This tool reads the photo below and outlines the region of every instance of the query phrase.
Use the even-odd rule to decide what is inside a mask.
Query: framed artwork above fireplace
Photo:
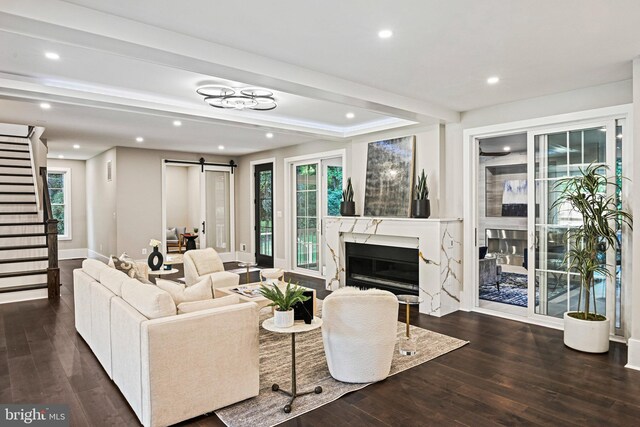
[[[414,173],[415,136],[404,137],[373,142],[368,144],[366,179],[364,211],[364,216],[377,217],[410,217],[411,203]]]

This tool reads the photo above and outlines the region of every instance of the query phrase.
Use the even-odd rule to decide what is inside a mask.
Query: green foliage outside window
[[[66,233],[65,222],[65,213],[66,207],[65,202],[64,179],[64,173],[53,172],[48,174],[48,181],[49,193],[51,201],[53,218],[58,220],[58,235],[65,235]]]

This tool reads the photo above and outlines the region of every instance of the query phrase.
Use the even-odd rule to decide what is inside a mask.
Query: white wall
[[[86,163],[82,160],[70,160],[48,159],[47,168],[65,168],[70,169],[71,175],[71,186],[70,190],[71,196],[71,226],[72,236],[71,240],[61,240],[57,243],[60,251],[67,251],[71,249],[83,249],[87,248],[87,220]]]
[[[117,253],[116,202],[116,184],[118,177],[117,172],[116,149],[112,148],[86,161],[86,186],[88,190],[86,194],[87,210],[87,245],[91,256],[92,252],[108,256]],[[112,161],[112,181],[107,181],[107,161]]]
[[[168,228],[181,227],[193,228],[193,226],[190,222],[189,217],[189,213],[188,194],[189,190],[188,181],[188,168],[184,166],[171,165],[167,165],[165,178],[166,180],[166,191],[168,202],[166,205],[166,222]]]
[[[640,370],[640,269],[636,266],[640,266],[640,227],[636,224],[633,231],[632,238],[633,251],[632,256],[633,265],[637,268],[633,269],[628,298],[630,298],[630,304],[626,305],[632,310],[628,327],[630,334],[628,353],[628,367]],[[640,137],[640,56],[633,61],[633,95],[634,107],[632,127],[637,142]],[[634,187],[631,191],[634,196],[631,207],[632,211],[635,215],[636,221],[639,216],[640,208],[640,199],[637,188],[640,182],[640,149],[637,149],[638,143],[634,141],[632,156],[634,166],[631,178]]]
[[[143,249],[148,249],[148,243],[151,238],[162,240],[163,229],[162,224],[162,164],[164,159],[192,161],[198,161],[202,155],[198,153],[188,153],[173,151],[154,150],[122,147],[117,147],[117,225],[116,229],[118,253],[126,252],[136,259],[140,259],[148,256],[141,253]],[[206,162],[222,163],[228,164],[231,158],[205,155]]]

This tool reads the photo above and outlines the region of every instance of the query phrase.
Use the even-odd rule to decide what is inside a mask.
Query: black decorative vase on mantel
[[[163,263],[163,256],[161,252],[159,251],[158,246],[154,246],[152,251],[148,258],[148,265],[152,271],[159,271]]]
[[[412,217],[417,218],[430,218],[430,203],[429,199],[422,199],[416,200],[415,198],[412,202]]]
[[[340,212],[342,216],[355,216],[355,202],[353,201],[343,201],[341,202],[340,203]]]

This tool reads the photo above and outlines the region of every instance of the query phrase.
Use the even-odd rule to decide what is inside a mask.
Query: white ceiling
[[[482,0],[404,0],[400,2],[369,0],[302,2],[293,0],[232,2],[209,0],[172,1],[168,0],[71,0],[4,0],[0,6],[0,99],[0,122],[37,125],[46,120],[46,135],[54,154],[87,158],[113,145],[135,145],[134,136],[144,135],[146,147],[181,149],[206,153],[216,152],[219,142],[226,146],[229,154],[236,155],[321,139],[341,140],[371,132],[413,125],[458,121],[459,111],[631,78],[631,59],[640,53],[640,1],[634,0]],[[280,106],[271,112],[220,111],[205,105],[193,91],[198,85],[217,82],[264,86],[274,89]],[[376,33],[384,28],[392,29],[395,35],[384,41]],[[61,54],[59,62],[44,59],[45,50]],[[502,80],[495,86],[486,85],[486,78],[497,74]],[[36,104],[46,99],[54,108],[42,112]],[[173,129],[171,120],[179,118],[184,125]],[[267,140],[264,133],[273,131],[275,138]],[[81,151],[69,148],[75,143],[82,145]],[[354,112],[354,119],[346,119],[345,112]]]

